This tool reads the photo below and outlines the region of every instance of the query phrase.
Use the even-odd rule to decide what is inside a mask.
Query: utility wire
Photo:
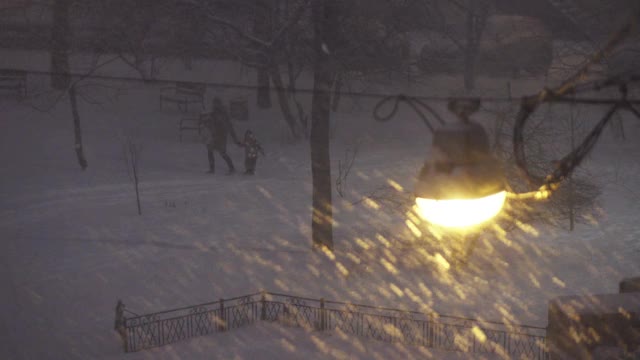
[[[599,82],[594,82],[580,85],[586,78],[591,67],[614,51],[630,34],[640,18],[640,11],[635,13],[631,20],[612,35],[603,49],[594,53],[586,63],[560,85],[554,89],[544,89],[535,95],[522,98],[520,109],[517,115],[513,135],[513,147],[516,164],[527,179],[533,185],[539,187],[537,197],[547,198],[553,191],[559,187],[561,181],[569,175],[587,156],[598,140],[605,126],[616,112],[621,109],[628,109],[636,116],[640,115],[627,98],[627,92],[628,84],[639,81],[637,74],[626,78],[620,77],[612,77]],[[524,142],[524,129],[527,121],[540,104],[547,102],[559,101],[561,99],[567,102],[575,102],[574,98],[567,99],[567,95],[590,90],[599,90],[616,86],[620,89],[620,97],[617,101],[613,101],[611,108],[586,137],[581,144],[559,161],[555,170],[545,177],[534,176],[529,170],[527,165]]]
[[[441,116],[432,108],[419,98],[409,96],[402,94],[399,95],[389,96],[384,98],[376,104],[373,113],[374,118],[378,121],[384,122],[388,121],[395,116],[401,102],[406,102],[419,115],[421,119],[432,133],[436,130],[429,120],[425,113],[425,111],[430,113],[442,126],[446,123]],[[389,102],[393,102],[393,106],[389,113],[385,115],[380,115],[381,108]]]
[[[578,84],[577,81],[586,77],[585,70],[590,68],[590,64],[586,64],[577,72],[580,76],[573,75],[555,90],[544,89],[536,95],[526,96],[519,100],[521,104],[521,108],[517,118],[516,128],[523,127],[530,114],[542,103],[562,103],[599,106],[606,105],[615,105],[624,102],[624,107],[640,117],[640,112],[632,106],[640,104],[640,99],[626,99],[626,92],[624,99],[608,97],[576,97],[577,94],[600,92],[609,88],[627,88],[629,84],[640,83],[640,75],[633,74],[625,76],[615,76],[601,80]],[[517,102],[518,98],[504,97],[475,97],[465,96],[453,97],[431,96],[412,96],[404,94],[388,95],[360,93],[342,93],[346,95],[377,97],[383,97],[374,107],[373,116],[376,121],[387,122],[396,115],[400,103],[404,102],[411,106],[432,133],[435,129],[427,117],[424,111],[429,112],[442,126],[445,122],[438,112],[428,105],[427,102],[446,102],[450,104],[455,101],[470,102],[478,101],[482,103]],[[386,114],[381,113],[383,107],[393,101],[392,109]],[[590,61],[599,61],[605,54],[601,54],[597,56],[593,56]],[[519,131],[513,138],[520,142],[521,133]],[[616,44],[620,41],[616,36]],[[624,34],[628,34],[625,30]]]
[[[522,97],[519,111],[516,117],[513,135],[513,147],[516,164],[530,183],[539,187],[537,191],[519,194],[511,194],[513,198],[530,198],[544,199],[550,196],[553,191],[557,189],[562,181],[575,170],[593,149],[608,122],[612,119],[614,114],[620,110],[627,110],[640,119],[640,111],[634,107],[639,101],[626,98],[629,84],[640,82],[640,75],[614,76],[598,81],[584,82],[591,68],[611,53],[630,36],[640,17],[640,10],[629,21],[610,37],[604,48],[594,53],[587,62],[574,73],[554,89],[544,89],[535,95]],[[527,121],[540,104],[545,103],[565,103],[589,105],[610,105],[609,109],[604,116],[581,143],[568,154],[561,159],[552,173],[544,177],[535,176],[529,171],[526,160],[524,137],[524,129]],[[425,100],[436,100],[430,97],[414,97],[401,94],[386,97],[379,101],[375,107],[373,115],[377,121],[389,121],[397,112],[400,102],[405,102],[412,107],[432,132],[434,128],[424,112],[417,105],[430,112],[441,124],[445,123],[435,110],[425,104]],[[576,98],[575,94],[599,91],[617,86],[621,95],[617,98]],[[445,100],[451,104],[456,101],[478,101],[491,102],[512,101],[512,99],[498,98],[438,98],[437,100]],[[380,114],[381,107],[386,104],[393,101],[393,106],[390,112],[384,115]]]
[[[86,79],[133,82],[140,83],[167,85],[178,82],[188,84],[192,84],[205,85],[211,88],[235,89],[244,90],[255,90],[259,86],[250,84],[238,84],[222,82],[208,81],[177,80],[165,78],[145,78],[105,75],[92,73],[58,72],[35,70],[22,70],[29,74],[40,75],[64,75]],[[357,97],[361,98],[380,99],[381,103],[391,101],[394,97],[405,98],[399,101],[412,101],[426,103],[448,103],[453,99],[457,100],[466,101],[480,100],[483,103],[517,103],[521,99],[512,97],[489,96],[483,97],[460,96],[456,97],[446,96],[434,96],[395,94],[381,93],[361,91],[341,91],[341,96]],[[571,99],[580,104],[603,105],[612,104],[618,100],[605,98],[591,98],[590,97]],[[577,87],[576,92],[583,93],[597,91],[610,86],[611,79],[602,82],[586,84],[582,87]],[[298,93],[313,93],[313,89],[309,88],[296,88],[292,90]],[[570,102],[566,99],[559,96],[553,99],[547,99],[548,102],[556,102],[561,103]],[[635,76],[630,76],[626,83],[640,82],[640,75]],[[640,105],[640,99],[628,99],[629,103],[636,105]],[[421,106],[426,107],[423,103]]]

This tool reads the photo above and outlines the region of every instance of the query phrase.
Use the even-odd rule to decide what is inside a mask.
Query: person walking
[[[227,139],[229,135],[238,146],[243,146],[236,134],[225,107],[223,103],[218,97],[214,97],[212,104],[212,111],[208,114],[204,115],[204,125],[206,130],[203,134],[205,143],[207,147],[207,151],[209,166],[209,173],[215,173],[215,160],[214,153],[217,152],[227,164],[228,170],[228,174],[233,174],[235,170],[233,162],[227,153]]]
[[[265,153],[263,149],[251,130],[246,130],[244,137],[243,145],[245,149],[245,175],[254,175],[258,154],[259,153],[265,156]]]

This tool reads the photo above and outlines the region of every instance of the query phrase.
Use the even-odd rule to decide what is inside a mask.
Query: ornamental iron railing
[[[267,292],[255,294],[143,315],[138,315],[128,311],[120,300],[117,305],[115,327],[121,337],[125,352],[133,352],[164,345],[196,337],[243,327],[261,321],[276,322],[285,326],[300,327],[317,331],[329,331],[338,330],[344,333],[380,341],[427,347],[435,349],[480,354],[495,354],[502,358],[548,359],[545,336],[545,328],[425,313],[308,298]]]

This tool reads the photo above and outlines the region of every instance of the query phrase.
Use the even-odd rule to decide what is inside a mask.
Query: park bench
[[[196,131],[200,137],[204,128],[206,117],[210,115],[207,113],[202,113],[198,115],[194,115],[184,116],[179,120],[179,141],[182,143],[183,131]]]
[[[22,70],[8,69],[0,69],[0,93],[8,95],[16,95],[20,98],[24,98],[27,94],[27,72]]]
[[[176,82],[175,84],[162,88],[160,96],[160,109],[162,110],[167,103],[173,103],[180,111],[185,113],[189,112],[189,106],[195,104],[200,106],[200,110],[204,110],[204,95],[206,91],[206,84],[183,82]]]
[[[248,121],[249,119],[248,100],[244,97],[234,97],[229,102],[229,115],[232,120],[243,121]]]

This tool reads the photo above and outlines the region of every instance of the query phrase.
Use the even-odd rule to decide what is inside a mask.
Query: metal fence
[[[300,327],[317,331],[339,331],[348,334],[380,341],[427,347],[437,349],[482,354],[496,354],[503,358],[548,359],[545,337],[546,328],[502,323],[465,318],[407,311],[363,305],[306,298],[276,293],[263,292],[235,298],[144,315],[124,316],[127,311],[120,300],[116,308],[116,328],[122,339],[125,352],[132,352],[168,344],[198,336],[225,331],[249,325],[259,321],[276,322],[285,326]]]

